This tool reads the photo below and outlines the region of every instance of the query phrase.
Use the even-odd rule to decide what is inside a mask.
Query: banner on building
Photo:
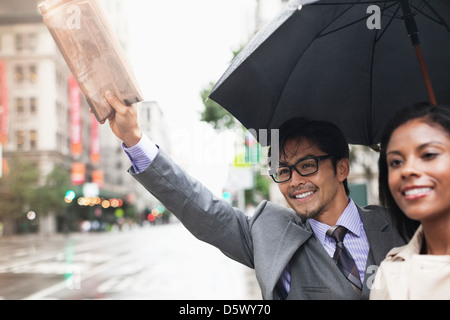
[[[8,99],[7,80],[6,63],[4,60],[0,60],[0,143],[5,146],[7,142],[8,136]]]
[[[91,148],[90,152],[91,162],[94,164],[98,164],[100,161],[100,136],[99,134],[100,126],[97,120],[96,119],[95,115],[91,114]]]
[[[84,163],[78,162],[76,162],[72,164],[71,180],[73,185],[81,185],[85,183],[85,181],[86,167]]]
[[[6,158],[4,158],[1,160],[2,164],[2,176],[4,175],[8,175],[9,173],[9,166],[8,162]]]
[[[99,188],[102,188],[104,184],[104,172],[101,170],[94,170],[92,173],[92,183],[93,183],[97,184]]]
[[[82,152],[82,139],[81,116],[81,92],[75,78],[71,75],[69,78],[69,92],[70,114],[70,135],[71,147],[72,155],[76,157],[81,156]]]

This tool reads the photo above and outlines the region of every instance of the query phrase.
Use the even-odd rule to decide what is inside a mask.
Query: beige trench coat
[[[374,281],[371,288],[370,299],[375,300],[445,300],[450,299],[450,255],[420,255],[423,241],[423,231],[421,225],[411,240],[407,245],[393,249],[389,252],[377,271]]]

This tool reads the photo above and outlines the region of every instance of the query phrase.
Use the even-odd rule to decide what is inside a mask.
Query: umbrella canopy
[[[258,132],[262,129],[276,129],[285,121],[296,116],[304,116],[314,119],[332,121],[344,131],[350,143],[370,146],[378,143],[385,124],[394,112],[407,105],[423,102],[450,104],[450,0],[427,0],[355,1],[342,0],[326,1],[291,0],[281,14],[259,32],[236,57],[215,86],[209,97],[233,114],[246,128]],[[428,90],[424,77],[431,79],[432,90]],[[425,65],[420,66],[418,57],[424,59]],[[415,45],[415,51],[411,39]]]

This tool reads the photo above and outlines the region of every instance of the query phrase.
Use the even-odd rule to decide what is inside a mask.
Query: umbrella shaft
[[[419,44],[418,32],[418,28],[413,14],[410,7],[409,2],[408,0],[400,0],[400,2],[404,16],[403,16],[405,24],[408,34],[410,37],[413,44],[414,45]]]
[[[437,101],[435,95],[427,69],[425,63],[420,44],[415,44],[414,47],[419,63],[425,83],[430,101],[431,105],[437,105]]]
[[[411,40],[416,53],[425,83],[429,98],[432,105],[437,105],[437,101],[435,95],[428,72],[422,52],[418,35],[418,28],[414,16],[412,12],[409,4],[409,0],[399,0],[401,5],[404,16],[403,16],[406,28]]]

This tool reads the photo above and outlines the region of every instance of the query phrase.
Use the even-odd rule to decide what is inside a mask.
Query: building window
[[[24,112],[24,99],[22,98],[16,98],[16,110],[18,115],[22,115]]]
[[[15,47],[17,52],[21,52],[25,50],[31,51],[35,51],[38,45],[38,34],[36,33],[32,33],[28,34],[16,34],[15,37]]]
[[[24,49],[24,36],[21,34],[16,34],[15,39],[15,45],[16,51],[20,52],[21,51]]]
[[[28,35],[28,49],[31,51],[35,51],[36,47],[37,49],[38,39],[38,35],[36,33],[32,33]]]
[[[33,116],[34,115],[37,113],[37,99],[33,97],[31,97],[29,102],[30,104],[30,112]]]
[[[56,71],[56,81],[57,87],[64,85],[64,80],[62,79],[64,79],[62,75],[60,70],[58,68]]]
[[[29,65],[29,71],[28,76],[29,74],[29,80],[34,83],[37,81],[37,69],[35,65],[31,65],[30,67]]]
[[[18,82],[22,82],[24,77],[23,73],[23,69],[22,66],[16,66],[15,68],[15,72],[14,77],[17,83]]]
[[[37,131],[35,130],[31,130],[30,133],[30,148],[33,150],[37,149]]]
[[[16,141],[17,149],[19,150],[23,150],[25,146],[25,132],[21,130],[16,132]]]

